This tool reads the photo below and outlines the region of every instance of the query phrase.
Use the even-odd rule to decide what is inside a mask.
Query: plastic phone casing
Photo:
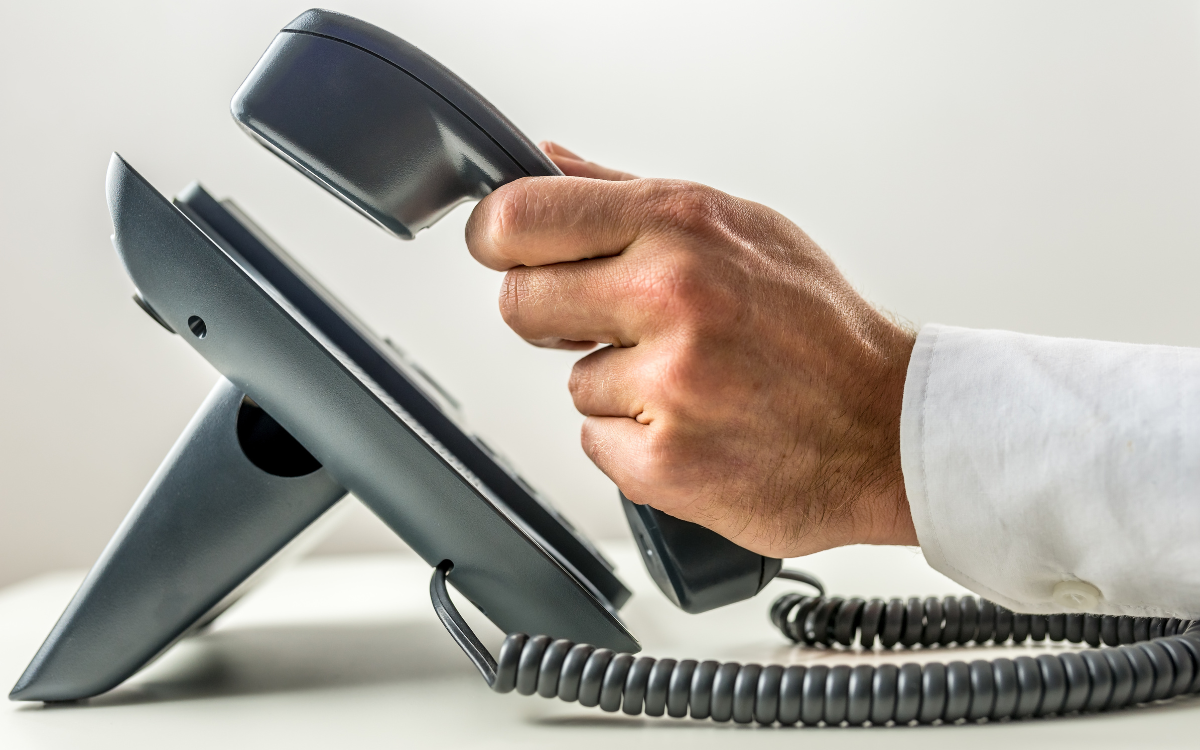
[[[88,697],[115,687],[179,639],[209,621],[251,584],[256,573],[350,489],[431,565],[453,560],[450,582],[504,631],[542,632],[624,651],[641,649],[614,611],[630,594],[593,549],[529,496],[524,509],[538,529],[512,508],[396,400],[413,398],[372,378],[350,354],[354,341],[342,331],[342,348],[215,229],[171,204],[116,154],[109,166],[107,189],[116,248],[145,306],[225,376],[166,460],[11,693],[18,700],[65,701]],[[248,397],[321,466],[302,476],[279,476],[257,466],[238,439],[238,423]],[[557,533],[569,556],[546,540],[545,534]],[[330,306],[326,323],[344,319]],[[305,464],[294,456],[284,465]]]
[[[782,560],[760,555],[739,546],[703,526],[675,518],[649,506],[636,504],[621,495],[621,502],[646,568],[661,591],[676,605],[688,613],[697,614],[753,597],[778,574],[782,567]]]
[[[232,99],[231,111],[236,121],[253,137],[355,209],[398,237],[410,239],[464,201],[482,198],[501,185],[526,176],[562,175],[555,165],[488,102],[454,74],[415,47],[383,30],[346,15],[315,9],[302,14],[279,33]]]
[[[296,544],[302,533],[347,493],[322,467],[301,476],[281,476],[267,472],[248,459],[238,438],[238,420],[244,401],[244,392],[222,377],[187,426],[83,582],[79,590],[10,694],[14,700],[68,701],[101,693],[119,684],[182,637],[201,628],[236,601],[254,575],[273,559],[304,551],[304,545]]]

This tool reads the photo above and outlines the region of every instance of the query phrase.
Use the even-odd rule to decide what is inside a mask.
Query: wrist
[[[865,482],[857,504],[862,517],[857,543],[917,546],[918,542],[905,487],[901,461],[900,422],[908,367],[916,341],[916,334],[890,322],[882,351],[880,371],[871,390],[875,395],[873,407],[877,428],[872,459],[864,467]]]

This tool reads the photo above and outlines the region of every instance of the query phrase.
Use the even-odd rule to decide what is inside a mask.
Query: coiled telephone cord
[[[449,600],[445,580],[453,565],[447,560],[435,568],[430,594],[440,619],[495,692],[554,697],[610,712],[766,724],[876,725],[991,720],[1110,710],[1200,691],[1200,622],[1123,616],[1017,614],[986,600],[970,596],[900,600],[827,598],[818,580],[793,570],[779,576],[813,585],[820,595],[785,594],[769,609],[772,622],[792,641],[810,646],[853,645],[888,648],[976,643],[997,645],[1049,639],[1106,648],[963,662],[892,665],[767,665],[667,659],[633,655],[541,635],[511,634],[504,641],[497,661],[488,652]]]

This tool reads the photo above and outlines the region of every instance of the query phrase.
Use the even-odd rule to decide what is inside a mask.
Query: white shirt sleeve
[[[932,567],[983,596],[1021,613],[1051,613],[1078,609],[1105,614],[1200,618],[1200,349],[1124,344],[929,325],[920,331],[907,373],[901,421],[901,453],[905,486],[922,551]],[[1072,599],[1070,593],[1081,589],[1086,595]]]

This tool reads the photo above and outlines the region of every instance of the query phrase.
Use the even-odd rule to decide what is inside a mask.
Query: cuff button
[[[1094,585],[1083,581],[1069,580],[1058,583],[1053,589],[1052,598],[1057,605],[1069,610],[1081,612],[1095,611],[1100,599],[1100,592]]]

